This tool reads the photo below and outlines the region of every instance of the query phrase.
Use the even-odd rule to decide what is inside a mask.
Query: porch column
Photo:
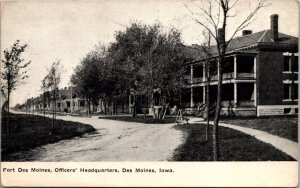
[[[234,86],[234,107],[237,107],[237,84],[235,81]]]
[[[234,79],[238,78],[237,77],[237,57],[238,56],[234,55]]]
[[[191,85],[191,97],[190,106],[191,108],[194,107],[193,94],[193,88]],[[190,80],[191,78],[190,83],[193,84],[193,65],[191,65],[191,71]]]
[[[193,94],[193,87],[191,87],[191,97],[190,106],[191,108],[194,107]]]
[[[190,83],[193,84],[193,65],[191,65],[191,70],[190,79]]]
[[[203,86],[203,103],[206,103],[206,88],[207,87]]]
[[[220,75],[219,67],[217,67],[217,80],[219,80],[219,73]],[[220,66],[221,66],[221,65],[220,64]]]
[[[257,94],[256,81],[254,84],[254,91],[253,89],[254,95],[254,105],[256,108],[257,104]]]
[[[206,70],[204,65],[202,65],[203,75],[203,82],[207,81],[206,74]]]
[[[254,75],[254,79],[256,79],[256,71],[257,61],[255,56],[254,59],[254,71],[253,69]]]

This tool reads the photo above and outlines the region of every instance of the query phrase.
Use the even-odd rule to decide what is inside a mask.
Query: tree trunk
[[[135,118],[136,116],[136,96],[134,93],[133,98],[133,104],[132,113],[132,117]]]
[[[45,94],[43,94],[43,113],[45,117],[45,105],[46,103],[45,98]]]
[[[219,159],[219,141],[218,130],[218,126],[220,115],[221,109],[222,91],[222,82],[223,78],[222,73],[222,65],[224,60],[224,56],[223,56],[219,58],[218,65],[218,77],[217,100],[215,116],[214,120],[213,133],[213,159],[214,161],[218,161]]]
[[[115,97],[113,97],[112,104],[112,115],[115,115],[116,114],[115,101]]]
[[[106,106],[107,104],[105,99],[103,100],[104,108],[104,114],[105,116],[107,112],[106,111]]]
[[[56,111],[57,113],[56,104],[56,95],[55,97],[54,106],[54,110],[55,114],[54,112],[55,116],[54,116],[56,120]]]
[[[124,113],[124,107],[125,101],[124,100],[124,96],[122,96],[122,113]]]
[[[8,136],[9,138],[11,134],[10,121],[10,114],[9,110],[10,100],[10,92],[8,92],[7,107],[7,120],[6,124],[7,122],[7,128]]]
[[[153,119],[156,119],[156,114],[155,116],[156,111],[155,113],[154,102],[154,96],[153,89],[151,90],[150,101],[150,105],[153,115]]]
[[[108,105],[109,115],[113,115],[112,101],[110,96],[109,98]]]
[[[114,106],[115,110],[113,111],[115,111],[115,115],[117,115],[118,111],[117,113],[117,106],[118,100],[116,98],[114,101]]]
[[[54,129],[55,120],[56,110],[56,92],[54,88],[53,99],[53,105],[52,109],[53,113],[52,118],[52,129]]]
[[[208,141],[209,130],[209,126],[210,120],[209,121],[210,115],[210,101],[209,103],[210,97],[209,98],[210,93],[209,86],[209,82],[207,79],[208,85],[207,83],[206,96],[206,111],[207,117],[206,132],[206,141]]]
[[[87,99],[88,104],[87,107],[87,117],[91,116],[90,115],[90,99]]]
[[[53,103],[52,110],[52,130],[54,127],[54,105]]]

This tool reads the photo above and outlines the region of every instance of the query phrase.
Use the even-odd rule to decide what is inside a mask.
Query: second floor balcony
[[[231,73],[223,73],[223,80],[254,80],[255,78],[255,74],[253,72],[247,73],[237,73],[235,78],[235,76],[233,72]],[[195,84],[204,83],[206,80],[206,78],[202,77],[195,77],[191,79],[191,75],[190,77],[189,75],[184,77],[185,81],[185,83],[190,84]],[[217,81],[218,79],[218,75],[211,75],[211,81]]]
[[[236,54],[226,57],[223,67],[223,80],[255,80],[256,78],[256,61],[255,54]],[[205,83],[207,79],[205,78],[206,72],[206,68],[204,68],[208,65],[198,63],[200,64],[198,64],[190,65],[187,69],[187,73],[188,73],[185,78],[187,84],[194,84]],[[209,69],[209,73],[213,73],[213,75],[211,75],[211,81],[214,82],[218,80],[216,61],[211,61],[211,65]]]

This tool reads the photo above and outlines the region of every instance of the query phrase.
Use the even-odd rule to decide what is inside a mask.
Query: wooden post
[[[190,106],[191,108],[194,107],[193,93],[193,87],[191,87],[191,97]]]
[[[237,99],[237,84],[235,81],[234,86],[234,107],[237,107],[238,100]]]
[[[234,55],[234,79],[238,78],[237,77],[237,57],[238,56]]]

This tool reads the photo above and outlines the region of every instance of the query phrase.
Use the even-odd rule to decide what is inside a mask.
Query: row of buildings
[[[85,111],[86,109],[86,101],[82,98],[77,95],[75,87],[67,87],[57,90],[56,109],[59,112],[68,112]],[[21,106],[22,110],[27,111],[39,111],[43,110],[50,111],[54,108],[54,102],[52,102],[49,91],[44,93],[40,94],[40,96],[34,98],[30,98],[26,100],[26,102],[22,105]]]
[[[229,43],[226,54],[226,63],[223,68],[222,115],[229,115],[256,116],[274,115],[298,114],[298,38],[278,32],[278,15],[275,14],[270,16],[270,28],[265,30],[254,33],[250,30],[244,30],[242,36],[235,38]],[[180,102],[179,106],[191,114],[196,111],[199,104],[205,103],[206,96],[206,89],[210,86],[210,98],[212,105],[216,101],[218,76],[216,73],[211,75],[210,84],[207,86],[206,69],[204,65],[206,61],[206,56],[199,46],[193,45],[184,47],[187,54],[192,60],[186,66],[188,74],[185,77],[187,81],[186,85],[181,88]],[[59,90],[59,98],[56,105],[59,111],[72,112],[86,111],[87,101],[76,95],[76,87],[70,87]],[[118,102],[122,112],[129,113],[132,105],[132,96],[128,96]],[[43,109],[42,94],[41,96],[30,100],[25,103],[32,103],[31,108],[35,110]],[[92,106],[92,112],[102,112],[106,109],[103,101],[99,99],[98,104]],[[211,64],[216,63],[217,55],[217,47],[211,47]],[[47,110],[51,110],[54,104],[49,101],[44,105]]]
[[[56,102],[56,106],[55,107],[57,112],[70,113],[84,113],[88,111],[88,103],[86,99],[80,95],[79,95],[76,87],[72,86],[63,88],[57,90]],[[25,103],[19,107],[24,111],[32,111],[30,112],[38,111],[42,111],[51,112],[54,108],[54,104],[53,100],[52,100],[49,92],[45,92],[45,93],[40,94],[40,96],[33,98],[31,98],[27,99]],[[105,111],[104,110],[105,106],[103,100],[99,100],[97,104],[90,103],[90,110],[92,113]]]

